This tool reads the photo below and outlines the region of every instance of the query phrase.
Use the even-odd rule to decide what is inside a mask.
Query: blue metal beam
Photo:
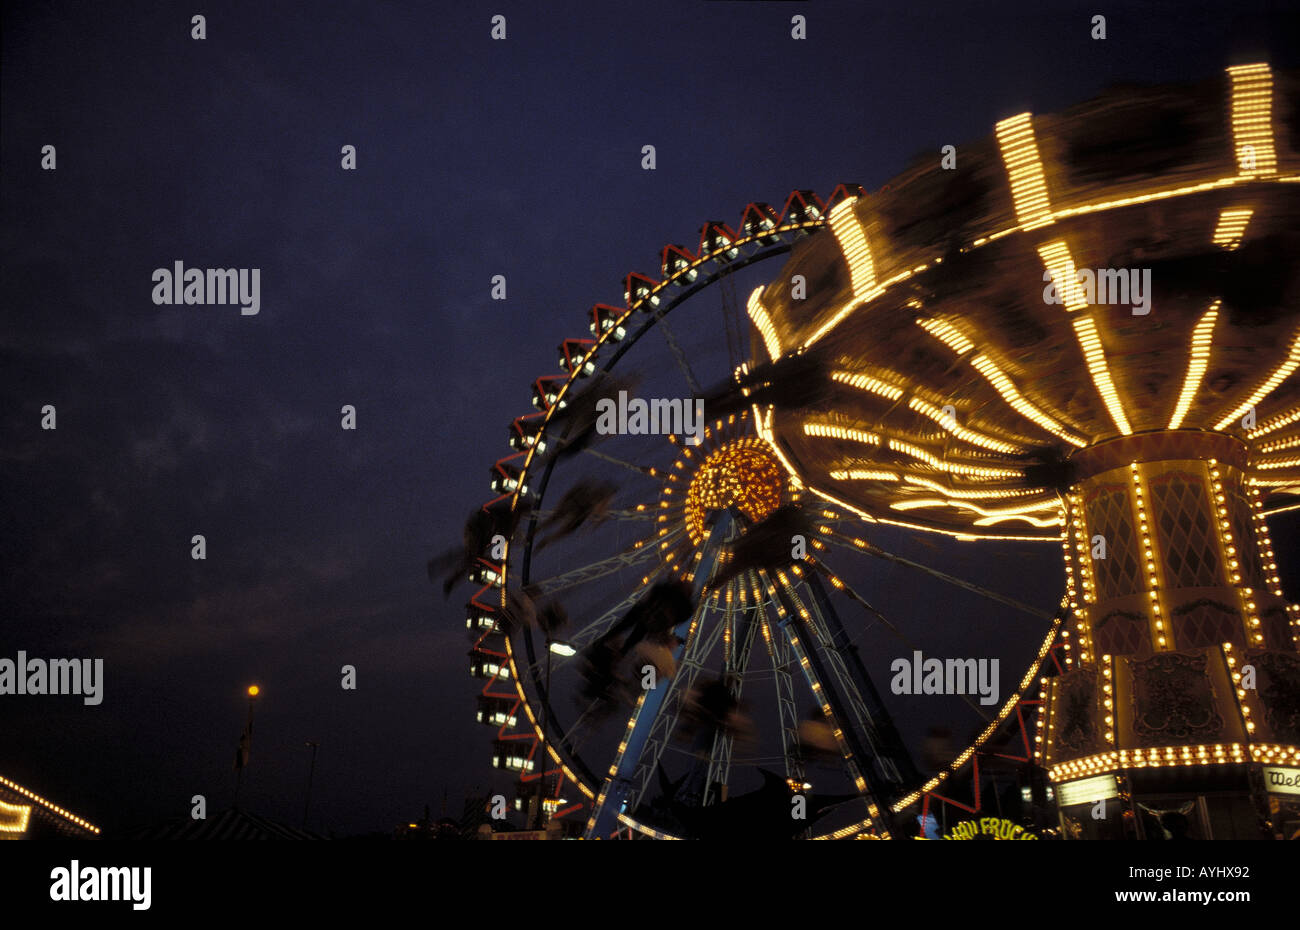
[[[672,681],[657,681],[655,688],[646,692],[637,709],[624,747],[617,757],[613,771],[606,779],[588,822],[584,837],[588,839],[606,838],[615,830],[619,816],[633,786],[633,775],[654,723],[671,689]],[[735,524],[736,516],[729,508],[717,516],[702,551],[702,557],[696,568],[693,583],[692,600],[697,605],[691,617],[681,623],[674,631],[680,643],[673,655],[675,663],[679,665],[687,644],[686,639],[693,621],[703,608],[700,601],[704,586],[712,576],[723,544]]]

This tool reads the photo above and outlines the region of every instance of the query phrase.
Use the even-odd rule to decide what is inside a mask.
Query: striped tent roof
[[[126,838],[140,840],[313,840],[324,839],[319,835],[285,825],[237,808],[230,808],[202,820],[180,818],[130,832]]]

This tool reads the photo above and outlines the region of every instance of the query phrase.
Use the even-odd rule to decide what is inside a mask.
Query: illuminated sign
[[[1265,766],[1262,771],[1267,792],[1281,794],[1300,795],[1300,768],[1293,768],[1270,766]]]
[[[974,820],[961,822],[955,825],[943,839],[948,840],[1038,840],[1038,836],[1011,820],[995,817],[987,817]]]
[[[1101,775],[1067,782],[1059,786],[1060,800],[1061,805],[1068,806],[1095,802],[1099,800],[1112,798],[1118,795],[1118,785],[1114,775]]]

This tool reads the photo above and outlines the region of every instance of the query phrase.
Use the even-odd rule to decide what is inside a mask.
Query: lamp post
[[[242,783],[243,770],[247,766],[251,750],[251,744],[255,701],[260,693],[260,687],[254,683],[247,688],[247,693],[249,700],[248,716],[245,729],[240,739],[236,759],[236,782],[233,806],[237,807],[239,794]]]
[[[536,818],[536,829],[544,829],[546,824],[544,806],[546,798],[546,758],[548,750],[546,741],[549,721],[549,711],[542,714],[541,770],[539,780],[537,817]],[[551,638],[549,633],[546,640],[545,702],[549,708],[550,698],[552,654],[567,657],[574,655],[577,651],[572,645],[565,641]]]

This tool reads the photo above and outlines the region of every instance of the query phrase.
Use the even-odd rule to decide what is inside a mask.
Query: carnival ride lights
[[[501,496],[486,506],[535,504],[544,493],[555,458],[541,461],[553,415],[565,406],[578,378],[594,374],[601,351],[619,343],[618,357],[652,325],[667,327],[662,318],[683,298],[750,262],[788,251],[793,242],[827,224],[827,216],[859,194],[861,189],[843,184],[824,202],[808,191],[792,192],[780,214],[764,203],[750,204],[736,232],[718,221],[703,226],[698,254],[674,245],[661,251],[663,279],[657,282],[636,273],[624,278],[625,308],[596,304],[590,315],[591,340],[565,340],[558,351],[563,377],[545,376],[534,382],[533,401],[539,412],[512,422],[509,439],[518,454],[499,461],[492,469],[492,488]],[[644,743],[637,723],[648,694],[640,694],[605,779],[571,760],[571,748],[545,726],[553,712],[538,689],[541,666],[566,659],[591,641],[600,624],[635,601],[638,591],[559,649],[548,649],[546,661],[536,658],[530,639],[518,644],[499,622],[498,608],[507,605],[507,583],[514,572],[526,573],[532,537],[511,540],[504,560],[480,560],[470,575],[481,587],[467,607],[467,626],[480,635],[471,654],[472,674],[485,681],[477,719],[499,729],[493,765],[520,773],[525,785],[554,774],[556,797],[568,781],[584,796],[572,805],[545,805],[548,814],[561,818],[589,808],[593,826],[600,811],[613,809],[619,823],[652,837],[670,839],[676,835],[632,816],[624,800],[625,785],[611,781],[628,755],[634,768]],[[832,726],[851,783],[867,800],[867,816],[852,833],[871,828],[884,834],[881,808],[870,793],[868,767],[896,767],[879,733],[864,743],[864,734],[879,724],[881,711],[856,695],[871,688],[829,644],[844,635],[823,597],[808,589],[810,567],[822,572],[835,590],[848,588],[811,554],[805,563],[771,574],[751,573],[708,593],[682,637],[689,642],[718,643],[732,673],[744,671],[746,648],[741,628],[714,619],[720,611],[757,618],[751,630],[778,668],[793,660]],[[637,503],[618,519],[651,519],[652,535],[597,563],[539,583],[546,590],[573,586],[651,554],[660,555],[660,567],[641,577],[641,594],[669,571],[698,584],[707,568],[706,554],[717,549],[703,538],[710,515],[725,510],[752,524],[802,493],[766,443],[757,437],[751,411],[712,422],[702,447],[691,449],[669,436],[678,456],[669,466],[638,467],[639,472],[662,483],[659,501]],[[709,782],[726,780],[729,746],[710,765]],[[790,716],[782,725],[789,753],[797,720]],[[929,454],[895,440],[899,454]],[[650,321],[632,324],[637,311],[655,311]],[[761,326],[762,307],[751,302],[749,310]],[[822,519],[837,521],[844,515],[828,508]],[[751,363],[740,359],[736,374],[748,372]],[[806,784],[796,766],[793,777],[798,784]],[[820,553],[825,544],[816,539],[810,544]],[[685,288],[674,298],[666,289]],[[784,705],[794,712],[791,694]]]
[[[944,245],[884,241],[892,222],[879,220],[881,203],[896,213],[937,174],[933,171],[877,200],[842,184],[825,203],[807,191],[792,192],[780,214],[765,204],[749,204],[736,231],[717,221],[704,224],[697,253],[672,244],[661,251],[661,280],[633,273],[624,279],[625,307],[593,306],[589,339],[561,344],[562,377],[544,376],[533,385],[538,421],[511,428],[519,465],[494,468],[493,487],[512,509],[543,492],[555,459],[541,460],[547,428],[581,375],[592,375],[605,348],[620,343],[615,359],[687,295],[756,259],[795,250],[783,279],[750,294],[744,306],[765,357],[736,362],[738,376],[759,362],[801,353],[824,352],[842,404],[814,415],[755,405],[744,434],[766,443],[766,453],[719,421],[712,451],[682,449],[672,466],[639,469],[664,484],[657,504],[638,503],[628,518],[650,517],[655,529],[623,552],[551,582],[568,584],[657,552],[662,564],[640,578],[643,589],[670,571],[691,580],[702,570],[704,515],[720,501],[766,513],[777,467],[786,473],[782,494],[819,496],[828,505],[808,562],[783,572],[763,573],[705,597],[709,609],[765,606],[758,629],[766,649],[784,642],[799,669],[813,669],[805,637],[781,624],[818,618],[793,589],[810,571],[865,604],[822,560],[828,543],[866,553],[873,545],[839,531],[844,515],[957,538],[1059,541],[1066,564],[1066,597],[1024,679],[987,728],[943,773],[889,804],[894,812],[942,798],[935,790],[962,765],[979,766],[978,746],[1013,719],[1023,727],[1025,749],[1058,780],[1112,768],[1226,764],[1297,757],[1294,745],[1257,736],[1258,700],[1234,689],[1247,725],[1242,739],[1138,748],[1117,717],[1117,702],[1131,685],[1131,649],[1098,640],[1097,613],[1116,598],[1113,565],[1093,559],[1101,487],[1131,537],[1146,633],[1155,655],[1187,648],[1184,589],[1171,560],[1185,540],[1173,539],[1166,519],[1174,496],[1206,494],[1211,539],[1244,626],[1235,648],[1279,647],[1275,617],[1281,608],[1294,652],[1298,613],[1282,599],[1264,523],[1266,493],[1300,486],[1300,456],[1259,457],[1300,446],[1300,435],[1283,431],[1300,420],[1300,402],[1287,380],[1300,364],[1300,330],[1287,333],[1287,357],[1260,365],[1262,347],[1244,363],[1215,347],[1259,344],[1235,335],[1240,317],[1222,292],[1197,296],[1195,309],[1161,303],[1162,336],[1088,301],[1076,282],[1076,259],[1103,246],[1122,210],[1125,229],[1158,211],[1178,246],[1195,253],[1194,237],[1237,256],[1284,224],[1300,173],[1295,154],[1276,148],[1272,123],[1273,77],[1266,64],[1230,68],[1230,137],[1208,161],[1187,162],[1157,182],[1081,183],[1055,160],[1071,130],[1108,116],[1104,103],[1060,119],[1020,114],[995,126],[995,143],[1011,213],[987,195],[980,216],[963,215]],[[511,760],[545,761],[541,773],[574,785],[584,798],[555,815],[590,809],[589,829],[610,798],[622,798],[623,754],[639,752],[638,721],[647,693],[640,694],[608,772],[592,773],[545,724],[552,712],[538,692],[538,660],[529,639],[516,642],[497,629],[485,630],[473,654],[488,662],[484,695],[510,701],[521,719]],[[1061,654],[1063,674],[1098,673],[1097,719],[1103,752],[1066,759],[1053,749],[1062,729],[1056,679],[1042,678],[1037,701],[1024,696],[1044,661]],[[1029,340],[1007,339],[998,314],[1007,302],[1033,317],[1041,335]],[[1147,398],[1151,358],[1167,359],[1185,352],[1169,390]],[[513,539],[496,585],[476,594],[504,605],[520,542]],[[855,785],[864,787],[850,725],[832,728]],[[654,838],[676,838],[617,802],[616,822]],[[836,283],[795,303],[789,299],[791,272]],[[872,834],[881,829],[880,808],[870,801],[870,817],[817,838]],[[1002,293],[982,302],[972,292],[984,254]],[[1061,289],[1060,307],[1036,300],[1044,279]],[[1237,662],[1230,637],[1212,647],[1228,670]],[[1267,574],[1244,581],[1243,546]],[[887,366],[862,349],[868,345],[889,353]],[[1264,404],[1259,426],[1239,418]],[[950,300],[945,291],[955,279],[968,287]],[[722,626],[718,639],[731,649],[735,631]],[[688,639],[706,627],[698,615],[685,632]],[[1024,714],[1038,707],[1032,742]],[[810,690],[822,701],[825,684],[813,675]],[[488,693],[498,679],[514,690]],[[929,359],[918,371],[899,362]],[[978,145],[964,161],[979,163]]]
[[[998,139],[1020,224],[994,235],[999,239],[1077,217],[1170,198],[1192,196],[1246,182],[1300,180],[1300,175],[1280,174],[1269,121],[1272,81],[1267,65],[1228,69],[1233,81],[1233,131],[1236,150],[1254,152],[1257,161],[1231,177],[1092,203],[1052,203],[1030,116],[1025,113],[999,124]],[[849,277],[851,312],[845,314],[840,297],[830,297],[828,311],[818,315],[815,302],[802,301],[798,309],[805,325],[785,317],[785,306],[774,317],[772,300],[760,289],[750,296],[749,307],[770,355],[806,349],[851,318],[869,320],[884,312],[862,297],[890,287],[876,283],[877,270],[859,212],[868,204],[862,197],[844,201],[831,211],[830,225]],[[1124,397],[1115,383],[1103,341],[1113,339],[1109,322],[1104,330],[1077,283],[1068,239],[1058,234],[1034,246],[1050,279],[1060,287],[1066,312],[1088,374],[1111,421],[1111,434],[1128,435],[1134,431]],[[1091,444],[1108,434],[1104,424],[1094,422],[1083,432],[1066,424],[1078,415],[1052,415],[1051,406],[1032,402],[994,358],[1001,348],[981,331],[982,352],[954,318],[932,312],[918,314],[916,322],[983,376],[1014,411],[1076,448]],[[1165,428],[1209,428],[1207,407],[1209,399],[1201,389],[1211,358],[1222,299],[1217,297],[1208,303],[1187,341],[1186,376]],[[1004,441],[990,429],[973,429],[969,414],[946,417],[931,400],[911,396],[905,406],[948,428],[940,437],[1011,455],[1021,453],[1027,443]],[[1288,338],[1289,352],[1251,392],[1220,413],[1212,428],[1229,431],[1233,421],[1269,397],[1300,365],[1300,331]],[[905,387],[913,395],[925,386],[904,374],[868,364],[855,371],[836,371],[835,379],[896,401]],[[1255,207],[1222,209],[1213,242],[1228,250],[1239,248]],[[822,420],[807,434],[874,441],[880,432],[850,424],[835,429]],[[1300,407],[1250,432],[1250,437],[1279,429],[1300,418]],[[890,447],[906,450],[924,447],[900,432]],[[991,237],[977,237],[964,253],[995,240]],[[1155,427],[1145,409],[1143,431]],[[1294,467],[1288,458],[1275,463],[1277,467]],[[964,538],[974,535],[964,530],[948,532]],[[817,318],[828,318],[834,325],[818,324]],[[915,273],[915,269],[903,267],[899,274]],[[923,265],[933,268],[939,255]],[[1197,422],[1188,423],[1189,410]],[[1030,443],[1042,444],[1025,433]]]
[[[32,809],[32,805],[12,805],[0,800],[0,833],[13,833],[21,835],[27,832]]]
[[[0,786],[20,795],[32,801],[62,818],[96,835],[100,834],[101,830],[94,825],[18,784],[0,775]],[[23,818],[23,830],[13,831],[21,833],[25,832],[27,820]]]
[[[1236,647],[1274,655],[1273,674],[1286,678],[1300,638],[1296,606],[1284,603],[1264,517],[1294,507],[1300,490],[1300,384],[1300,328],[1292,302],[1297,276],[1273,251],[1272,302],[1254,297],[1260,249],[1295,248],[1288,236],[1300,211],[1300,156],[1275,129],[1276,86],[1297,93],[1296,76],[1276,80],[1266,63],[1228,67],[1225,82],[1188,89],[1186,108],[1227,107],[1225,127],[1169,160],[1164,174],[1117,173],[1112,179],[1098,160],[1085,170],[1072,162],[1084,132],[1132,118],[1116,98],[1105,97],[1060,117],[1015,116],[996,124],[994,145],[964,149],[970,208],[953,220],[944,241],[925,240],[909,230],[934,227],[932,211],[954,200],[952,182],[938,166],[916,170],[886,193],[841,204],[830,214],[831,237],[812,240],[794,252],[781,280],[750,295],[751,314],[770,354],[818,353],[831,366],[838,401],[810,417],[798,411],[758,410],[760,433],[795,480],[811,494],[863,518],[956,537],[1058,540],[1064,553],[1070,621],[1061,634],[1067,676],[1101,674],[1095,694],[1097,738],[1116,750],[1068,761],[1055,681],[1043,689],[1035,752],[1057,779],[1095,767],[1257,761],[1267,744],[1278,757],[1297,737],[1270,715],[1269,737],[1241,688],[1211,719],[1244,720],[1239,752],[1229,742],[1137,749],[1133,728],[1160,729],[1139,711],[1116,716],[1117,696],[1129,702],[1159,674],[1217,681]],[[1123,305],[1092,304],[1079,279],[1080,256],[1100,257],[1099,265],[1154,265],[1156,315]],[[829,283],[795,303],[784,296],[784,280],[794,274]],[[942,475],[952,484],[950,494],[924,494],[919,483]],[[1005,196],[980,160],[999,155]],[[1166,106],[1176,92],[1153,90],[1144,106]],[[1176,270],[1199,260],[1208,270],[1198,278]],[[1110,546],[1110,558],[1092,551],[1097,534]],[[1187,700],[1216,701],[1213,688]],[[1188,657],[1160,665],[1162,652]],[[1254,248],[1255,264],[1235,263]]]

